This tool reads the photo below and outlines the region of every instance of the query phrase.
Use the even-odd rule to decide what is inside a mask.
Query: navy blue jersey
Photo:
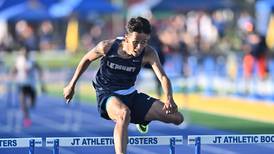
[[[142,63],[142,59],[144,55],[144,49],[142,52],[139,56],[126,59],[118,55],[118,51],[120,44],[123,41],[120,39],[116,39],[110,49],[105,56],[101,59],[100,63],[100,67],[96,75],[95,81],[96,85],[96,88],[100,88],[100,90],[114,91],[128,89],[134,86],[137,76],[140,71]]]

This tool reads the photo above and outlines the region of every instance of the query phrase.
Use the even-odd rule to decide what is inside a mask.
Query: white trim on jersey
[[[134,92],[135,90],[136,92],[136,88],[133,86],[128,89],[120,90],[114,91],[114,93],[121,95],[128,95]]]

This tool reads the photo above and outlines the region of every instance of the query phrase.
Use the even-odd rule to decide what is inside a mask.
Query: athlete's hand
[[[174,101],[173,98],[169,98],[171,99],[167,99],[165,103],[164,102],[163,111],[167,112],[165,113],[167,114],[172,114],[177,112],[178,110],[177,106]]]
[[[65,87],[64,86],[63,93],[64,97],[66,100],[67,105],[71,100],[73,98],[74,92],[74,86],[73,86],[69,84]]]

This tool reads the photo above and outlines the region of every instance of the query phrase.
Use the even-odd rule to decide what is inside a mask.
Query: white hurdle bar
[[[37,147],[42,147],[42,138],[0,138],[0,148],[29,148],[29,154],[34,154],[34,148]]]
[[[113,137],[49,137],[51,138],[46,138],[46,147],[53,147],[53,154],[59,154],[59,147],[78,147],[99,146],[112,146],[114,145],[114,141]],[[131,146],[150,146],[165,145],[169,145],[169,148],[170,154],[175,154],[175,145],[182,145],[183,143],[183,136],[130,136],[128,140],[128,145]]]
[[[204,144],[267,144],[274,143],[274,134],[249,134],[245,135],[194,135],[188,136],[188,144],[195,144],[195,154],[201,154],[201,145]]]

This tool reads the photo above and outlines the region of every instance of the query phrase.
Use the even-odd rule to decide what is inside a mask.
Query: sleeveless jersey
[[[96,75],[95,80],[96,88],[99,90],[114,91],[121,90],[125,90],[130,88],[134,86],[137,76],[140,71],[142,63],[142,59],[144,55],[144,49],[142,52],[139,56],[126,59],[121,57],[118,55],[118,51],[120,44],[123,40],[119,38],[117,38],[105,56],[101,58],[100,65],[100,67]]]
[[[26,85],[30,86],[35,87],[37,78],[37,69],[35,67],[35,62],[33,60],[25,58],[22,54],[21,56],[17,57],[15,64],[15,67],[17,71],[16,78],[16,82],[20,85]]]

